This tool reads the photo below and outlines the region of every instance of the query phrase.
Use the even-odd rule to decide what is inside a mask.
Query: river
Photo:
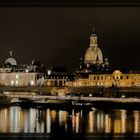
[[[32,108],[25,108],[17,106],[13,106],[9,107],[1,107],[0,110],[0,133],[53,133],[60,132],[69,133],[80,134],[78,133],[91,134],[101,134],[99,133],[109,134],[109,133],[113,134],[122,133],[120,134],[132,133],[136,133],[136,134],[140,133],[140,111],[138,110],[111,109],[109,111],[108,109],[104,110],[93,108],[90,109],[92,110],[74,110],[76,109],[67,110],[44,108],[46,109]]]

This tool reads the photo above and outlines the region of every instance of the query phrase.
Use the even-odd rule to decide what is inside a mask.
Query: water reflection
[[[127,132],[136,133],[140,133],[140,111],[136,110],[132,111],[120,110],[101,110],[95,109],[88,111],[81,110],[77,111],[73,109],[70,111],[59,110],[43,109],[39,109],[31,108],[27,109],[15,106],[8,108],[0,108],[0,133],[7,132],[15,133],[19,132],[30,133],[49,133],[60,132],[58,131],[69,133],[67,132],[78,133],[129,133]]]

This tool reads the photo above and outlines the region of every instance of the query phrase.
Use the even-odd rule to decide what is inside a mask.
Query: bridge
[[[56,100],[71,101],[78,101],[93,102],[107,102],[122,103],[140,103],[140,98],[115,98],[109,97],[111,98],[105,97],[83,97],[79,96],[81,97],[75,96],[54,96],[38,95],[13,95],[9,94],[5,96],[12,98],[11,99],[11,102],[18,101],[16,100],[21,100],[25,99],[30,100],[37,102],[44,102],[44,103],[48,100]]]

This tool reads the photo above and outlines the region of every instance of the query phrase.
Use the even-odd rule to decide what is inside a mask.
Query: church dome
[[[15,58],[12,57],[12,51],[8,52],[10,53],[10,57],[6,59],[5,64],[9,63],[10,64],[14,66],[15,65],[17,65],[17,60],[16,62]]]
[[[95,63],[102,64],[103,62],[103,55],[101,49],[96,46],[92,47],[89,47],[86,52],[85,55],[85,63],[88,64],[97,64]]]
[[[15,59],[13,58],[9,58],[4,62],[6,63],[10,63],[12,65],[17,65],[17,63]]]
[[[90,37],[90,46],[86,51],[85,55],[85,59],[84,63],[87,64],[102,64],[103,62],[103,55],[101,50],[98,46],[97,41],[97,36],[95,32],[95,29],[93,29],[93,32]]]

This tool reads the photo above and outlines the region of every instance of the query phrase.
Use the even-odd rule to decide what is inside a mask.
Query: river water
[[[73,133],[80,134],[78,133],[93,134],[101,134],[99,133],[109,134],[109,133],[113,134],[122,133],[120,134],[131,133],[136,133],[136,134],[140,133],[140,111],[138,110],[134,110],[114,109],[104,110],[93,108],[90,109],[92,110],[77,110],[73,109],[69,110],[53,109],[47,108],[43,109],[35,108],[24,108],[17,106],[12,106],[10,107],[4,107],[0,108],[0,133],[53,133],[57,132],[70,133],[68,132]]]

